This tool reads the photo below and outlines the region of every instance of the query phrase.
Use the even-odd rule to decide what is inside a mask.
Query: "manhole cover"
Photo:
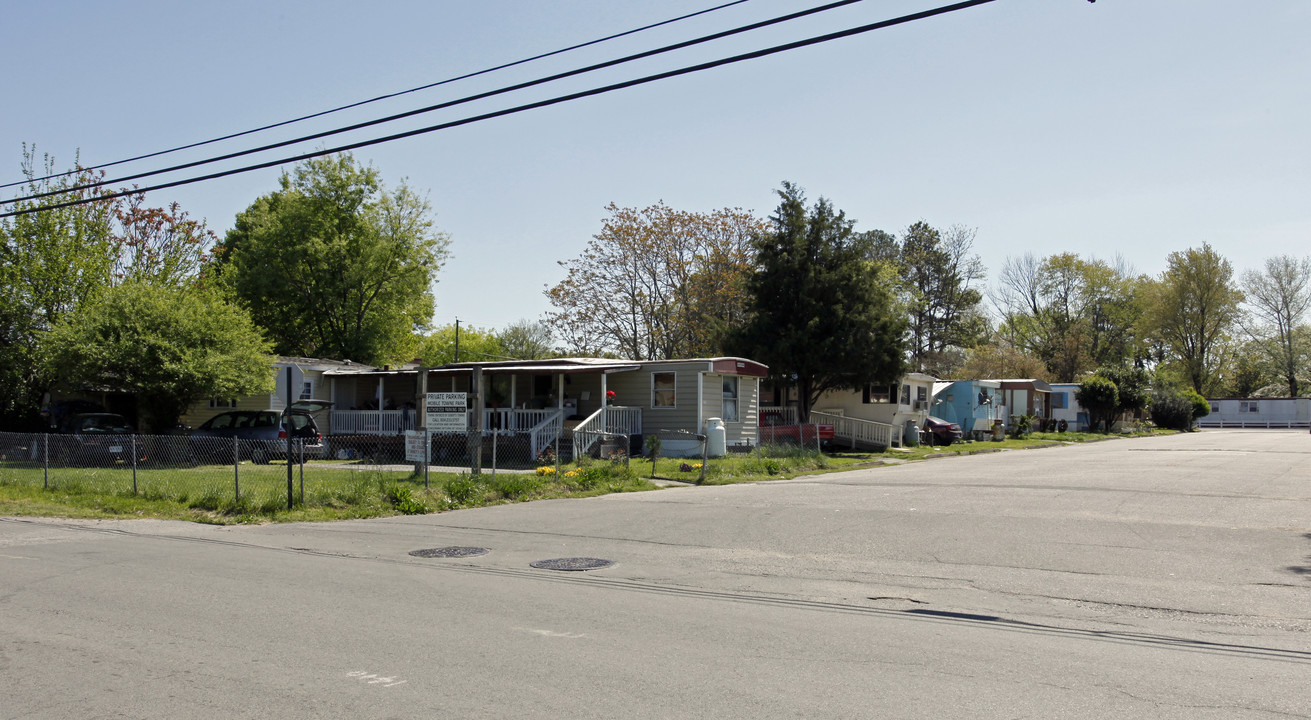
[[[412,556],[427,558],[460,558],[478,556],[488,553],[487,548],[473,547],[448,546],[448,547],[416,550],[409,553]]]
[[[565,571],[581,571],[605,568],[615,565],[613,561],[597,558],[576,557],[572,558],[560,558],[530,562],[530,566],[534,568]]]

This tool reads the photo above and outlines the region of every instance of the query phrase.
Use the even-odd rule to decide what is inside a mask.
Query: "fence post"
[[[239,440],[235,435],[233,438],[234,494],[234,502],[240,503],[239,473]]]
[[[288,512],[294,508],[293,486],[293,479],[292,428],[288,412],[293,404],[292,395],[292,368],[289,364],[286,369],[286,404],[280,418],[280,425],[287,435],[286,450],[287,461],[286,466],[287,488],[287,506]]]
[[[698,485],[703,484],[706,476],[706,468],[708,461],[708,435],[701,435],[702,443],[702,452],[700,473],[697,482]]]
[[[132,465],[133,491],[134,496],[138,494],[137,475],[137,457],[136,438],[135,434],[130,436],[131,443]]]
[[[48,490],[49,460],[49,433],[43,434],[43,488]]]
[[[299,469],[300,501],[303,507],[304,503],[304,468],[305,464],[304,447],[304,438],[298,440],[299,456]]]
[[[425,424],[423,429],[424,435],[424,445],[425,449],[424,453],[423,470],[424,485],[425,489],[429,489],[429,467],[431,463],[432,455],[432,442],[431,433],[426,424],[426,414],[425,416]]]

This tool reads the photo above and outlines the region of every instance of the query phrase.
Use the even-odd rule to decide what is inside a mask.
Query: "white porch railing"
[[[834,439],[844,439],[853,444],[862,443],[883,447],[901,446],[902,442],[901,430],[898,426],[878,422],[811,411],[810,418],[815,422],[834,425]]]
[[[560,413],[559,408],[531,409],[493,409],[489,408],[484,410],[484,419],[483,428],[488,429],[510,430],[516,433],[530,431],[545,420]]]
[[[364,434],[369,435],[397,435],[408,429],[415,429],[417,418],[414,410],[334,410],[330,412],[331,434],[338,435]],[[531,432],[545,421],[561,415],[559,408],[535,409],[489,409],[484,409],[483,424],[485,434],[497,430],[525,433]],[[466,411],[466,427],[473,414]]]
[[[536,411],[520,411],[524,412],[545,413],[544,417],[536,424],[526,430],[530,437],[530,448],[533,458],[537,458],[544,448],[552,444],[559,435],[562,429],[564,415],[562,411],[558,409]]]
[[[356,434],[377,435],[397,435],[407,428],[406,416],[409,415],[408,424],[412,426],[414,411],[398,410],[331,410],[330,415],[330,435],[352,435]]]
[[[573,457],[577,458],[589,453],[594,445],[606,436],[619,434],[630,436],[642,432],[641,408],[633,407],[602,407],[575,427],[573,437]]]
[[[797,424],[797,408],[793,406],[761,406],[759,409],[759,423],[761,426],[772,425],[793,425]]]

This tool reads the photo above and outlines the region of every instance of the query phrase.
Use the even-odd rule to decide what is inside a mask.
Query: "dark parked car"
[[[60,436],[52,438],[51,454],[71,464],[93,464],[97,465],[131,463],[133,448],[137,448],[138,460],[144,460],[144,445],[135,442],[135,428],[127,418],[119,414],[102,412],[72,414],[63,418],[57,429]]]
[[[191,432],[192,453],[198,458],[218,462],[231,462],[233,458],[233,439],[237,438],[236,449],[239,459],[247,459],[259,464],[286,458],[287,442],[287,431],[279,421],[283,413],[270,410],[255,411],[231,411],[216,415]],[[330,404],[317,402],[312,403],[294,403],[286,414],[286,425],[290,430],[293,446],[293,456],[298,458],[302,447],[305,458],[322,458],[324,447],[322,437],[311,413]]]
[[[962,439],[963,433],[960,424],[950,422],[934,416],[928,416],[923,426],[930,436],[933,445],[949,445]]]

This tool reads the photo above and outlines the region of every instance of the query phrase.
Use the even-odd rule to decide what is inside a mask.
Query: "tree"
[[[20,194],[25,197],[57,192],[52,196],[14,202],[12,209],[26,213],[0,222],[0,288],[4,288],[0,311],[0,425],[22,426],[24,416],[34,417],[36,406],[52,380],[43,371],[41,341],[52,326],[87,300],[113,285],[135,279],[175,285],[194,281],[213,236],[202,222],[192,221],[175,203],[166,209],[146,207],[141,193],[118,198],[104,198],[109,189],[80,187],[104,177],[75,167],[71,173],[58,173],[53,158],[47,153],[38,164],[35,148],[24,144],[21,170],[28,179]],[[97,200],[83,205],[55,208],[50,206],[70,200]]]
[[[1117,386],[1112,380],[1099,376],[1094,376],[1081,383],[1075,393],[1076,401],[1088,411],[1092,427],[1096,428],[1100,424],[1106,432],[1110,430],[1116,410],[1120,402]]]
[[[111,281],[114,260],[113,205],[109,202],[97,202],[57,209],[43,209],[50,205],[70,199],[88,199],[104,193],[93,190],[73,190],[70,194],[15,202],[13,211],[41,210],[0,220],[0,287],[4,295],[0,299],[0,411],[12,425],[22,416],[32,416],[49,383],[39,360],[41,339],[53,324]],[[57,176],[53,159],[48,153],[38,165],[35,147],[24,144],[21,170],[28,179],[21,192],[26,196],[63,191],[96,179],[89,171]]]
[[[580,256],[559,263],[567,275],[545,293],[553,307],[546,320],[571,355],[617,355],[633,359],[665,359],[721,354],[725,334],[744,320],[746,299],[744,279],[750,270],[750,238],[765,225],[746,211],[726,208],[708,213],[677,211],[661,203],[644,209],[620,208],[612,203],[605,208],[611,214]]]
[[[417,356],[425,366],[438,366],[456,362],[491,361],[510,359],[495,332],[478,328],[464,323],[458,327],[453,323],[435,328],[431,333],[418,339]]]
[[[805,423],[815,401],[827,390],[858,389],[870,384],[889,384],[898,380],[906,369],[904,337],[908,322],[893,301],[894,280],[882,264],[870,260],[871,247],[868,235],[853,232],[854,223],[822,197],[808,211],[802,190],[786,181],[778,192],[781,202],[770,220],[770,228],[754,239],[757,269],[748,279],[751,319],[732,339],[737,354],[766,363],[774,380],[794,384],[798,389],[800,421]]]
[[[1074,254],[1062,253],[1040,260],[1032,254],[1006,260],[999,277],[1000,283],[992,297],[1002,319],[1000,333],[1010,342],[1024,352],[1040,357],[1054,377],[1066,379],[1076,378],[1098,366],[1118,365],[1137,359],[1137,334],[1140,314],[1137,300],[1139,279],[1122,263],[1111,264],[1100,260],[1085,260]]]
[[[173,427],[190,406],[206,397],[230,397],[272,391],[269,346],[244,310],[224,300],[215,289],[173,288],[132,281],[105,291],[63,318],[54,326],[45,342],[50,372],[74,388],[108,387],[134,393],[152,428],[161,432]]]
[[[1034,378],[1046,381],[1050,379],[1046,366],[1041,359],[1024,353],[1009,344],[1002,338],[995,338],[993,343],[979,346],[969,351],[968,356],[960,371],[961,377],[998,379],[1007,378]]]
[[[1151,378],[1145,369],[1126,364],[1122,365],[1098,368],[1097,375],[1110,381],[1115,385],[1117,392],[1117,402],[1113,410],[1116,415],[1129,412],[1136,413],[1146,408],[1150,400]]]
[[[310,159],[280,177],[280,190],[259,198],[239,216],[216,253],[220,274],[272,339],[279,354],[326,357],[375,364],[410,358],[414,350],[414,332],[427,330],[434,307],[431,285],[447,254],[449,238],[433,229],[430,205],[403,184],[389,193],[373,168],[359,166],[350,154]]]
[[[968,348],[977,345],[987,329],[985,319],[979,309],[983,296],[972,284],[983,281],[985,274],[982,262],[972,251],[975,230],[956,225],[942,233],[922,221],[911,225],[903,235],[899,252],[895,261],[903,281],[903,289],[910,316],[910,351],[912,362],[918,370],[935,374],[942,371],[943,359],[951,348]],[[887,244],[880,241],[873,253],[875,257],[888,256]]]
[[[112,274],[113,282],[143,281],[158,285],[181,286],[195,281],[209,258],[207,254],[218,238],[202,221],[192,220],[175,201],[166,208],[144,207],[144,195],[135,194],[120,199],[115,208],[117,249]]]
[[[1286,396],[1288,392],[1287,382],[1275,382],[1281,375],[1271,367],[1270,358],[1278,353],[1274,349],[1266,347],[1271,341],[1270,339],[1251,340],[1241,343],[1225,368],[1225,382],[1219,394],[1227,397]],[[1274,391],[1270,396],[1265,394],[1267,389]]]
[[[1286,384],[1289,397],[1298,397],[1302,389],[1297,375],[1305,372],[1304,360],[1308,350],[1297,341],[1303,336],[1296,332],[1311,307],[1311,258],[1298,259],[1285,255],[1266,259],[1262,271],[1248,270],[1241,276],[1246,301],[1255,322],[1246,328],[1252,339],[1261,341],[1256,347],[1261,348]]]
[[[1217,371],[1223,363],[1223,350],[1238,319],[1242,293],[1234,287],[1232,265],[1212,249],[1208,243],[1202,247],[1169,254],[1167,269],[1149,287],[1148,313],[1150,326],[1178,367],[1180,373],[1198,394],[1208,394],[1218,383]]]
[[[503,353],[510,358],[527,360],[553,357],[555,353],[551,346],[552,336],[550,326],[544,322],[534,322],[524,319],[511,324],[496,334],[496,339],[500,343]]]

